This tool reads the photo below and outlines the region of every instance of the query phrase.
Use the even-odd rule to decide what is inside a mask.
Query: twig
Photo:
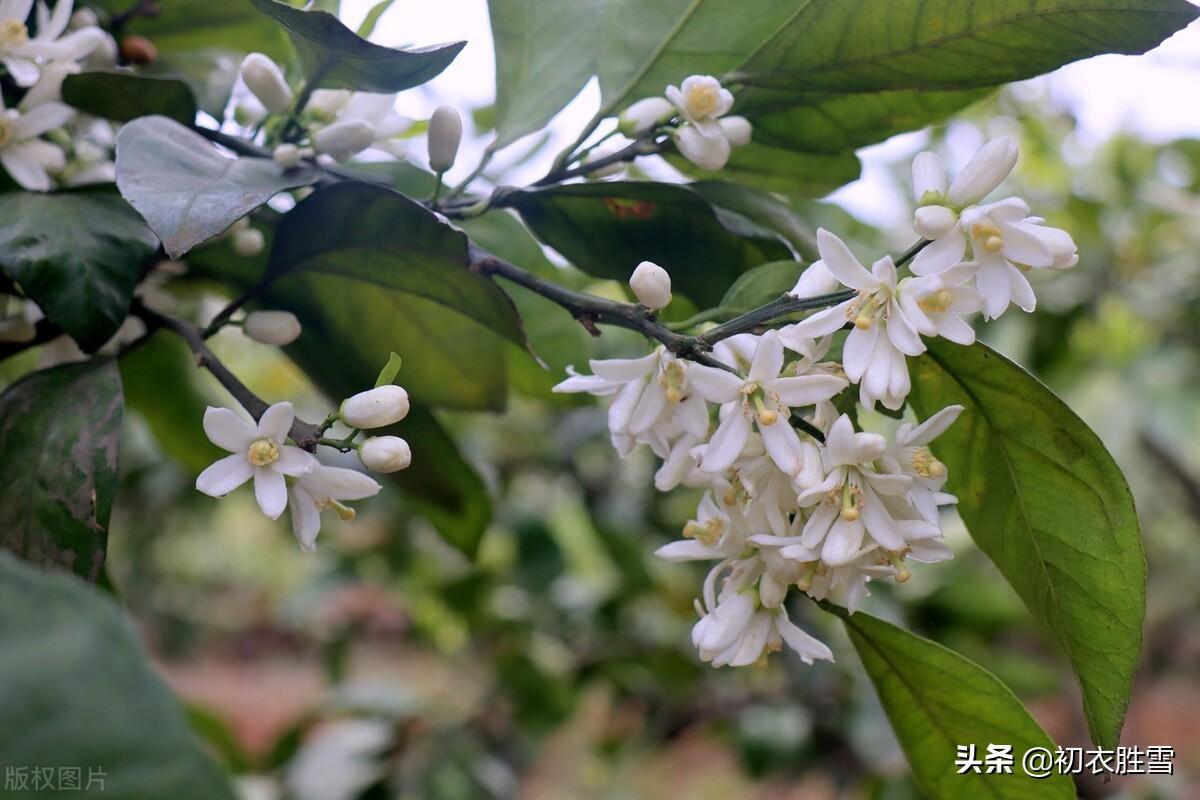
[[[242,306],[263,291],[273,283],[276,276],[265,276],[240,296],[229,302],[210,322],[201,332],[202,338],[207,339],[217,333]]]
[[[656,154],[664,149],[666,143],[645,139],[638,139],[620,150],[589,162],[583,162],[578,166],[566,169],[560,168],[552,171],[542,178],[532,184],[533,188],[551,185],[572,178],[589,174],[610,165],[633,160],[639,156]]]
[[[230,371],[208,347],[200,329],[182,320],[158,313],[136,302],[131,312],[143,319],[149,329],[162,328],[170,330],[182,338],[194,354],[198,365],[208,370],[251,416],[257,421],[270,406],[243,384],[239,378]],[[302,421],[298,418],[293,421],[289,434],[299,447],[310,452],[315,451],[323,433],[322,427]]]
[[[33,338],[24,342],[0,342],[0,361],[23,352],[28,349],[44,344],[63,334],[61,330],[46,319],[42,319],[36,324]]]
[[[747,332],[780,318],[800,311],[817,309],[837,305],[855,296],[856,290],[845,290],[838,292],[806,298],[797,298],[786,294],[758,308],[749,311],[711,329],[697,337],[701,343],[709,345],[738,334]]]

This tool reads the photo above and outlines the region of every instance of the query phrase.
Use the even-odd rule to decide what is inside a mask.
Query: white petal
[[[864,528],[861,520],[849,521],[839,518],[834,523],[826,537],[821,550],[821,560],[831,567],[841,566],[850,563],[857,555],[863,539]]]
[[[835,292],[840,287],[836,278],[826,267],[823,262],[818,260],[805,269],[792,289],[788,294],[799,299],[818,296]]]
[[[1036,296],[1024,273],[1015,267],[1009,267],[1008,274],[1012,302],[1027,312],[1033,312],[1036,306]]]
[[[847,316],[850,306],[858,299],[853,297],[838,305],[822,310],[787,328],[790,337],[814,338],[830,334],[841,329],[848,321]],[[793,346],[788,344],[789,349],[797,349]]]
[[[874,356],[874,352],[879,336],[880,324],[872,324],[869,328],[861,329],[856,327],[851,330],[847,336],[843,347],[843,366],[846,374],[850,381],[856,383],[861,381]]]
[[[294,410],[291,403],[285,401],[273,404],[266,409],[257,424],[257,433],[259,438],[269,438],[278,444],[282,444],[286,440],[288,433],[295,418]]]
[[[643,433],[656,424],[659,420],[667,406],[666,394],[662,387],[651,381],[641,395],[641,396],[630,417],[629,426],[629,431],[635,435]]]
[[[885,326],[889,340],[898,350],[906,355],[916,356],[924,352],[926,347],[898,303],[890,300],[888,307],[888,314]]]
[[[833,424],[827,434],[823,456],[829,466],[855,465],[859,463],[859,450],[853,425],[849,417],[843,413]]]
[[[948,189],[947,196],[951,203],[960,207],[975,203],[994,190],[1008,175],[1015,165],[1018,157],[1018,146],[1011,137],[1001,137],[989,142],[981,148],[956,177]]]
[[[910,446],[922,446],[927,445],[947,430],[951,424],[955,421],[964,409],[963,406],[955,404],[943,408],[909,431],[903,443]]]
[[[623,434],[628,433],[628,423],[646,385],[646,381],[642,379],[628,383],[618,392],[608,411],[608,423],[610,431],[614,434]]]
[[[885,549],[893,551],[900,551],[905,547],[906,543],[900,527],[886,510],[876,494],[868,486],[864,488],[864,500],[861,510],[863,524],[867,532],[875,542]]]
[[[229,408],[210,407],[206,409],[203,420],[203,429],[211,442],[224,450],[241,455],[244,462],[247,448],[258,437],[255,425],[241,417]]]
[[[919,252],[910,263],[910,270],[915,275],[921,276],[937,274],[953,267],[962,261],[966,251],[967,237],[961,229],[957,227],[933,241]]]
[[[222,497],[240,486],[252,477],[253,468],[244,454],[227,456],[215,462],[203,471],[196,479],[196,489],[210,496],[217,497]]]
[[[728,660],[728,665],[736,667],[753,665],[762,655],[769,634],[772,628],[770,612],[762,612],[756,613],[739,640],[737,646]]]
[[[21,152],[20,145],[12,145],[0,149],[0,163],[8,173],[11,178],[26,190],[43,192],[51,190],[52,182],[50,176],[42,166]]]
[[[262,513],[271,519],[278,519],[287,505],[287,485],[283,474],[268,468],[257,468],[253,470],[255,495],[258,504]]]
[[[878,280],[862,266],[842,240],[822,227],[817,233],[818,250],[827,268],[841,283],[855,289],[878,289]]]
[[[36,107],[21,115],[12,125],[12,135],[17,139],[27,139],[58,128],[66,124],[75,114],[74,109],[62,103],[49,102]]]
[[[306,551],[311,551],[315,549],[315,542],[320,530],[320,511],[313,497],[301,488],[294,485],[290,493],[290,515],[293,532],[302,549]]]
[[[936,154],[930,151],[923,151],[915,156],[912,163],[912,188],[914,199],[918,204],[922,204],[937,200],[944,196],[947,186],[946,174],[940,160]]]
[[[657,367],[660,357],[659,353],[655,352],[644,357],[635,359],[619,359],[593,360],[588,363],[595,375],[605,380],[616,383],[626,383],[644,377]]]
[[[321,465],[317,463],[311,473],[302,477],[300,483],[311,489],[315,495],[338,500],[359,500],[376,495],[381,489],[380,484],[370,477],[355,470]]]
[[[270,465],[270,468],[284,475],[296,476],[310,473],[319,463],[314,456],[298,447],[287,445],[280,445],[278,459]]]
[[[790,476],[798,471],[800,467],[800,441],[796,431],[786,418],[780,417],[774,424],[768,425],[758,424],[758,429],[762,437],[763,443],[772,460],[781,470]]]
[[[0,62],[6,67],[16,84],[20,87],[30,87],[37,82],[39,75],[39,69],[34,62],[25,58],[0,58]]]
[[[686,539],[672,542],[657,549],[655,555],[668,561],[678,562],[700,560],[711,560],[724,558],[725,554],[717,548],[708,546],[697,540]]]
[[[703,398],[698,393],[694,393],[681,403],[676,413],[679,421],[687,433],[699,440],[706,438],[709,424],[708,408]]]
[[[990,259],[981,263],[980,268],[976,274],[977,286],[983,302],[983,313],[989,319],[995,319],[1001,316],[1008,307],[1011,297],[1011,286],[1008,273],[1010,268],[1008,264],[1001,259]]]
[[[1040,234],[1045,228],[1034,224],[1018,222],[1001,225],[1004,256],[1011,261],[1035,267],[1047,267],[1054,263],[1054,255],[1048,244],[1042,240]]]
[[[743,381],[740,377],[724,369],[695,364],[690,364],[687,372],[689,386],[702,397],[710,402],[721,404],[732,402],[739,399]]]
[[[757,383],[765,382],[777,377],[782,369],[784,357],[783,346],[774,330],[769,330],[760,337],[753,361],[748,374],[748,380]]]
[[[810,664],[816,659],[833,661],[833,654],[827,646],[792,623],[783,612],[776,616],[776,629],[780,636],[789,647],[799,655],[804,662]]]
[[[849,384],[845,379],[835,375],[826,375],[814,374],[785,378],[778,378],[769,383],[770,390],[778,395],[783,404],[792,407],[797,407],[811,405],[817,402],[830,399]]]
[[[728,161],[731,149],[728,140],[721,134],[719,125],[712,121],[712,124],[716,129],[714,136],[708,137],[700,130],[692,125],[685,125],[676,132],[674,140],[677,149],[683,157],[702,169],[713,171],[722,169]]]
[[[750,435],[752,426],[750,420],[742,413],[740,408],[734,407],[721,422],[706,449],[700,468],[706,472],[722,472],[734,463],[742,452]]]

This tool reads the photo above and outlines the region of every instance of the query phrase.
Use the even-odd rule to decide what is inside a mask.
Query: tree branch
[[[144,320],[149,329],[164,328],[170,330],[180,336],[196,356],[197,365],[208,370],[251,416],[257,421],[270,406],[243,384],[239,378],[230,371],[208,347],[200,329],[182,320],[160,314],[136,302],[131,311]],[[321,426],[311,424],[296,418],[288,433],[300,448],[314,453],[324,431]]]
[[[33,338],[24,342],[0,342],[0,361],[23,352],[28,349],[44,344],[63,334],[61,330],[46,319],[42,319],[36,324]]]

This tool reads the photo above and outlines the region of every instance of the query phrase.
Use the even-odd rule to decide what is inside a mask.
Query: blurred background
[[[715,670],[698,663],[689,639],[702,567],[660,563],[651,553],[678,533],[699,499],[685,489],[663,496],[652,489],[653,458],[643,449],[622,463],[609,445],[601,406],[548,395],[542,380],[516,380],[506,414],[440,414],[492,492],[495,517],[473,563],[449,546],[392,491],[362,505],[352,526],[327,515],[316,553],[301,553],[285,524],[264,520],[245,491],[218,503],[191,488],[209,453],[192,438],[168,440],[151,432],[154,415],[179,414],[199,433],[199,413],[161,403],[163,386],[188,386],[211,403],[227,399],[200,371],[182,370],[169,342],[158,342],[135,355],[149,380],[130,383],[122,488],[111,528],[109,577],[131,609],[165,677],[187,702],[194,728],[235,775],[248,798],[729,798],[905,798],[915,796],[887,721],[839,626],[814,613],[804,623],[831,644],[839,661],[808,668],[784,653],[763,669]],[[1178,774],[1081,783],[1084,797],[1195,798],[1200,789],[1200,401],[1200,27],[1193,26],[1143,58],[1103,56],[1006,89],[935,130],[902,136],[864,151],[864,178],[800,210],[807,222],[836,230],[865,255],[900,251],[912,243],[907,164],[921,148],[937,149],[954,171],[988,138],[1005,132],[1020,140],[1022,156],[1008,188],[1074,235],[1082,255],[1078,268],[1041,282],[1036,315],[1008,314],[980,337],[1037,373],[1099,433],[1129,477],[1140,511],[1150,578],[1145,652],[1123,738],[1126,745],[1174,745]],[[955,561],[917,571],[909,583],[878,587],[865,607],[985,664],[1017,692],[1060,745],[1088,745],[1067,663],[959,525],[949,524]],[[388,45],[467,39],[470,45],[442,76],[400,98],[400,111],[421,119],[442,102],[468,112],[470,135],[451,180],[470,172],[487,142],[494,70],[485,0],[432,4],[398,0],[382,19],[373,39]],[[301,415],[319,419],[328,405],[282,355],[227,328],[213,347],[264,398],[296,398]],[[599,105],[591,85],[545,130],[506,150],[487,175],[495,182],[517,184],[537,178]],[[595,357],[642,352],[639,339],[608,330],[593,346]],[[344,18],[354,28],[372,3],[343,0]],[[617,290],[566,270],[569,279],[603,294]],[[220,301],[192,288],[179,301],[203,306]],[[638,165],[658,177],[671,174],[666,164]],[[420,136],[412,139],[413,161],[424,159]]]

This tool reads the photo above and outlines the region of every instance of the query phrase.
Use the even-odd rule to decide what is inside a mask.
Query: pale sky
[[[1020,84],[1031,92],[1047,94],[1051,101],[1073,110],[1080,120],[1077,144],[1086,147],[1101,142],[1119,130],[1128,130],[1155,141],[1200,135],[1200,23],[1194,23],[1143,57],[1106,55],[1071,64],[1051,74]],[[390,46],[425,45],[460,39],[469,44],[447,70],[428,84],[400,95],[397,106],[402,113],[424,119],[443,102],[465,110],[491,103],[494,95],[494,62],[486,0],[396,0],[377,27],[372,40]],[[886,177],[885,164],[910,157],[920,149],[925,137],[919,133],[899,136],[859,152],[864,162],[864,176],[829,198],[869,222],[879,225],[905,224],[908,213],[906,200]],[[544,174],[554,153],[570,142],[599,106],[599,94],[594,82],[550,123],[551,147],[537,159],[512,170],[507,177],[514,183],[528,182]],[[463,177],[476,163],[488,137],[471,136],[468,118],[468,133],[450,181]],[[952,135],[948,141],[952,151],[952,170],[965,161],[979,144],[974,132]],[[343,19],[354,29],[376,0],[342,0]],[[515,159],[536,139],[535,135],[504,150],[495,162],[500,165]],[[413,161],[424,161],[423,147],[414,145]]]

